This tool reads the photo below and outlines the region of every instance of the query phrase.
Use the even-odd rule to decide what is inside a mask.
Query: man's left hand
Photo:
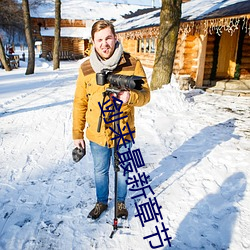
[[[128,103],[130,96],[130,91],[120,91],[117,96],[117,98],[123,102],[124,104]]]

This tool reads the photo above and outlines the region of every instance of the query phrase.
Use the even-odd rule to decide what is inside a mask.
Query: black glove
[[[83,149],[80,145],[80,147],[76,147],[72,152],[72,156],[74,161],[77,162],[78,162],[83,158],[86,153],[86,151],[85,146]]]

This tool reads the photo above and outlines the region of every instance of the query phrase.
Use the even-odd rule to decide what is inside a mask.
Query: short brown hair
[[[96,22],[95,22],[92,27],[91,33],[91,37],[93,41],[94,39],[94,34],[99,31],[108,27],[109,27],[114,35],[115,37],[115,31],[114,26],[110,21],[104,20],[100,20]]]

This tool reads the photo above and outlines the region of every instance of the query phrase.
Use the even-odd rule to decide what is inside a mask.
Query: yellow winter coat
[[[109,83],[102,86],[96,84],[96,74],[91,67],[89,59],[88,61],[83,62],[80,68],[76,86],[75,95],[73,105],[73,140],[84,138],[84,133],[85,125],[87,125],[86,132],[86,137],[90,140],[102,146],[108,145],[108,147],[114,147],[114,134],[110,128],[114,125],[111,123],[107,124],[102,120],[101,128],[100,132],[97,132],[98,123],[101,110],[98,102],[102,105],[103,97],[103,92],[109,87]],[[134,112],[134,106],[142,106],[148,103],[150,99],[150,91],[143,68],[139,60],[137,60],[127,53],[123,53],[123,55],[118,66],[113,72],[114,74],[142,76],[144,83],[142,86],[142,90],[136,90],[134,89],[130,90],[130,98],[127,104],[123,104],[120,111],[124,113],[121,114],[120,127],[123,134],[128,134],[123,138],[132,141],[131,134],[135,139]],[[129,134],[129,129],[134,132]],[[122,118],[123,116],[127,116],[126,118]],[[107,96],[105,101],[108,101]]]

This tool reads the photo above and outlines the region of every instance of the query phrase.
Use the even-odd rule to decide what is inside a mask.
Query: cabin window
[[[150,41],[151,39],[150,46],[150,53],[155,53],[155,38],[151,38]]]
[[[137,42],[137,52],[140,53],[155,53],[155,38],[141,38],[143,39],[138,39]]]

